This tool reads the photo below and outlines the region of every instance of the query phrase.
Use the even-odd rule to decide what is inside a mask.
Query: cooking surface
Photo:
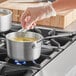
[[[31,76],[35,74],[48,64],[50,62],[61,53],[65,50],[63,49],[65,49],[75,41],[76,37],[76,35],[65,37],[50,39],[44,40],[42,46],[41,55],[38,60],[28,62],[26,61],[20,61],[12,59],[11,59],[7,56],[6,43],[5,38],[6,34],[9,34],[7,33],[17,31],[22,28],[19,26],[13,26],[10,30],[4,33],[0,33],[0,47],[1,45],[0,50],[0,74],[4,76],[4,75],[7,76],[5,75],[10,76],[10,75],[13,76],[18,76],[16,75],[21,76],[28,76],[32,75]],[[56,35],[70,33],[68,32],[63,31],[54,29],[49,28],[51,29],[36,28],[33,30],[29,30],[32,31],[42,34],[45,38],[47,36],[51,36]]]

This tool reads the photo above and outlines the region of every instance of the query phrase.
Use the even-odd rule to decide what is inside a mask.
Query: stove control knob
[[[54,30],[52,30],[48,32],[48,35],[51,36],[56,34],[56,31]]]

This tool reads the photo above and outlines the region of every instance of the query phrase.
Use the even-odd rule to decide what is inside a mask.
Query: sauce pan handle
[[[76,35],[76,32],[72,32],[70,33],[66,33],[58,35],[50,36],[44,37],[44,38],[37,41],[37,43],[38,43],[44,40],[49,39],[57,38],[62,37],[66,37]]]

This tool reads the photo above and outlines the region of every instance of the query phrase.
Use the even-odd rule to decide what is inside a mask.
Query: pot
[[[31,61],[35,60],[39,58],[41,53],[41,45],[43,40],[47,39],[51,39],[61,37],[65,37],[69,36],[76,35],[76,32],[66,33],[59,35],[52,36],[48,36],[44,38],[41,34],[33,32],[28,31],[24,34],[23,32],[16,32],[10,33],[6,35],[7,49],[7,53],[10,58],[15,59],[21,61],[25,60],[26,61]],[[37,40],[33,42],[28,42],[22,41],[22,42],[11,40],[16,37],[25,37],[36,38]]]
[[[9,30],[11,28],[12,18],[12,12],[10,10],[4,9],[0,9],[0,32],[4,32]]]
[[[22,42],[24,41],[21,42],[12,40],[12,38],[17,37],[23,37],[24,36],[22,32],[12,32],[14,33],[10,33],[6,35],[7,49],[7,53],[10,58],[15,59],[21,61],[25,60],[26,61],[31,61],[35,60],[39,58],[41,53],[41,42],[42,44],[41,40],[39,43],[35,44],[35,42],[24,42],[26,41]],[[27,37],[33,38],[37,38],[39,40],[43,38],[43,36],[38,33],[30,32],[26,32],[25,35]]]

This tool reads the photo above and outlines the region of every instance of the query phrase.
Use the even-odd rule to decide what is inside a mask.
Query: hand
[[[22,15],[21,18],[21,22],[22,28],[27,29],[31,28],[30,29],[32,28],[36,25],[35,22],[33,22],[31,14],[28,8]]]
[[[21,20],[22,28],[26,29],[30,29],[35,27],[36,26],[36,22],[39,20],[52,16],[52,14],[54,10],[52,7],[50,2],[45,3],[40,4],[40,6],[35,7],[31,7],[27,8],[23,14],[22,13]]]

